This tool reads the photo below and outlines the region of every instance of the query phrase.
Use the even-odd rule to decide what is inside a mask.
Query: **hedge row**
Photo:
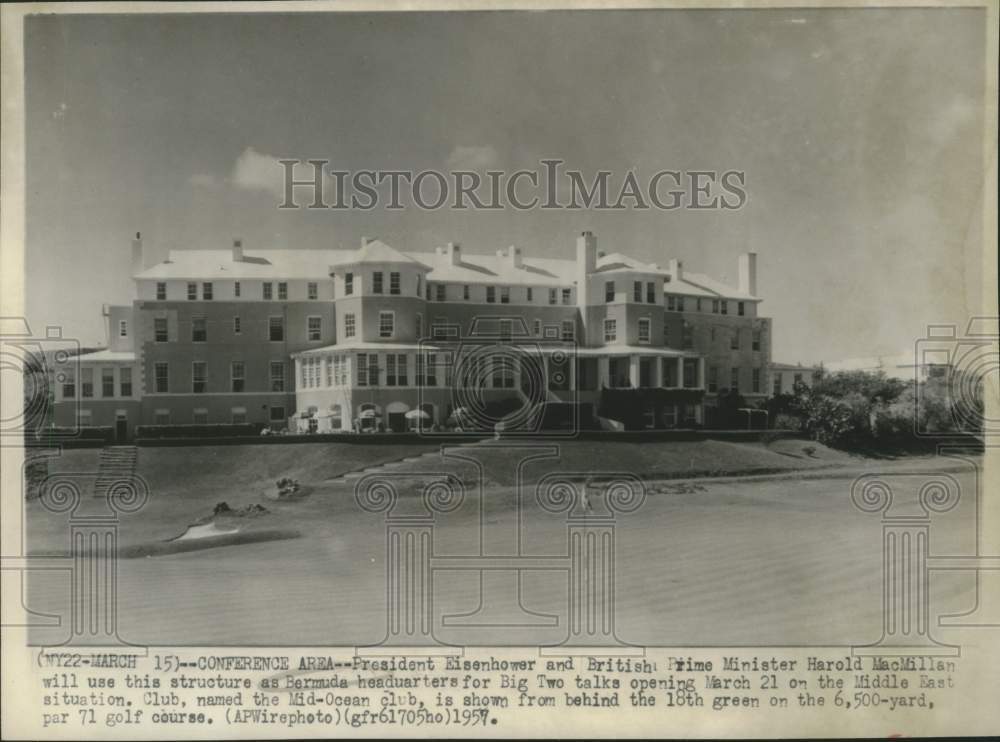
[[[232,438],[257,436],[265,425],[258,423],[245,423],[241,424],[197,424],[175,425],[140,425],[135,428],[135,437],[143,439],[210,438]]]

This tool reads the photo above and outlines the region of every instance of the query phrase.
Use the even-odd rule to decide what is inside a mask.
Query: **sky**
[[[925,334],[928,323],[964,323],[978,300],[976,277],[983,169],[985,18],[983,9],[706,10],[174,15],[34,16],[25,21],[28,320],[34,326],[56,325],[88,346],[104,343],[101,304],[131,302],[130,239],[139,230],[148,249],[161,260],[170,249],[225,248],[240,236],[246,249],[352,247],[366,234],[404,250],[425,251],[454,240],[468,253],[489,253],[515,243],[526,256],[572,257],[579,232],[595,231],[600,249],[662,264],[677,257],[687,268],[735,284],[739,253],[758,252],[760,313],[773,318],[775,360],[813,362],[901,353]],[[748,201],[740,210],[345,210],[278,210],[279,158],[321,158],[344,170],[536,169],[549,156],[589,175],[609,169],[618,184],[630,168],[647,178],[659,170],[743,170]]]

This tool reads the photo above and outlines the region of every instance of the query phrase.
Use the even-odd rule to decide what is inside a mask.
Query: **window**
[[[615,342],[617,338],[616,325],[616,319],[604,319],[604,343],[610,343]]]
[[[613,281],[609,281],[605,283],[605,299],[606,303],[610,303],[614,301],[615,297],[615,285]]]
[[[192,342],[205,342],[207,339],[207,322],[205,317],[192,317]]]
[[[355,315],[352,313],[347,313],[344,318],[344,334],[345,338],[355,338],[356,328]]]
[[[312,342],[321,340],[322,330],[322,318],[318,316],[311,316],[307,318],[307,337],[308,341]]]
[[[803,377],[801,373],[795,373],[793,377],[793,383],[797,385],[803,381]]]
[[[357,366],[358,380],[357,382],[358,386],[366,386],[368,377],[367,374],[367,363],[368,355],[363,353],[357,354]]]
[[[168,425],[170,422],[170,412],[166,409],[156,409],[154,412],[154,424],[159,425]]]
[[[269,376],[270,374],[270,388],[272,392],[285,392],[285,365],[283,361],[272,361],[270,364]]]
[[[500,303],[505,304],[510,304],[510,288],[506,286],[500,288]]]
[[[495,293],[495,286],[486,286],[486,303],[495,303],[496,298]]]
[[[752,371],[752,393],[759,393],[761,385],[761,372],[759,368],[753,368]]]
[[[470,300],[470,285],[463,285],[463,300],[467,301]]]
[[[209,301],[213,299],[213,282],[203,282],[202,287],[202,294],[203,300]]]
[[[189,301],[193,301],[197,299],[197,284],[194,282],[187,282],[187,298]]]
[[[730,389],[735,392],[739,390],[739,369],[736,367],[731,368],[730,381]]]
[[[197,424],[203,425],[208,423],[208,410],[205,408],[195,408],[193,411],[193,415],[192,419],[194,424],[199,425]]]
[[[307,282],[307,298],[310,300],[314,300],[318,299],[318,283],[314,282]]]
[[[71,398],[75,397],[76,390],[75,389],[75,377],[73,371],[68,368],[63,377],[62,386],[62,394],[64,398]]]
[[[662,332],[663,346],[670,346],[670,329],[669,324],[664,317],[663,331]]]
[[[102,397],[114,397],[114,368],[105,368],[101,370],[102,392]]]
[[[436,284],[436,301],[441,302],[446,301],[446,288],[444,284]]]
[[[676,297],[673,295],[667,295],[667,310],[672,311],[676,311]]]
[[[364,385],[366,381],[368,386],[378,386],[379,380],[379,369],[377,364],[378,358],[377,354],[359,354],[358,359],[359,367],[358,376],[359,374],[358,385]]]
[[[561,339],[565,341],[572,341],[575,337],[575,322],[572,320],[563,320],[561,327]]]
[[[730,341],[730,350],[740,350],[740,342],[739,331],[737,330],[733,332]]]
[[[772,394],[776,396],[782,393],[782,376],[780,372],[775,372],[773,380]]]
[[[383,311],[379,313],[379,338],[391,338],[394,334],[394,312],[388,311]]]
[[[493,388],[504,388],[508,389],[515,387],[515,377],[512,359],[507,357],[497,356],[492,359],[492,384]]]
[[[728,315],[728,301],[724,300],[720,300],[720,305],[721,315]]]
[[[535,319],[533,323],[534,335],[537,337],[541,337],[542,333],[542,323],[540,319]]]
[[[246,411],[246,407],[233,407],[231,410],[231,424],[244,424],[247,422]]]
[[[652,304],[656,302],[655,282],[648,282],[646,286],[646,302]]]
[[[396,386],[396,354],[390,353],[386,355],[386,386]]]
[[[353,295],[353,272],[347,272],[344,277],[344,291],[345,295]]]
[[[245,365],[243,361],[233,361],[231,364],[231,391],[234,393],[240,393],[245,391]]]
[[[119,320],[119,337],[128,337],[128,324],[126,320]]]
[[[677,296],[677,311],[681,312],[685,311],[685,296]]]
[[[154,367],[155,389],[157,393],[167,393],[169,385],[169,372],[167,363],[156,363]]]
[[[553,288],[554,289],[549,289],[548,296],[548,302],[551,306],[557,304],[557,290]]]
[[[708,387],[707,391],[711,393],[717,392],[718,388],[718,368],[713,366],[708,368],[708,378],[707,383]]]
[[[634,303],[641,303],[643,295],[643,283],[640,281],[635,281],[634,283],[633,298]]]
[[[372,292],[374,294],[383,294],[383,274],[380,270],[373,273]]]
[[[207,385],[206,375],[207,376],[206,362],[196,361],[192,363],[192,392],[197,394],[206,392]]]
[[[427,355],[427,363],[425,371],[426,385],[432,387],[437,386],[437,380],[436,376],[437,366],[437,359],[436,354],[432,353]]]
[[[407,369],[407,356],[404,354],[397,354],[397,381],[399,386],[408,386]]]
[[[642,344],[649,344],[651,340],[650,338],[651,334],[651,320],[648,318],[640,318],[638,321],[638,342]]]
[[[423,333],[423,328],[422,315],[418,313],[415,317],[415,337],[418,341],[422,339]]]
[[[390,294],[395,295],[399,295],[401,292],[401,278],[399,272],[390,272]]]
[[[285,282],[278,282],[278,300],[284,301],[288,299],[288,284]]]
[[[94,396],[94,368],[81,368],[81,386],[82,396],[85,398],[90,398]]]
[[[270,408],[270,412],[269,416],[270,422],[285,422],[285,408],[282,406],[273,406]]]
[[[713,299],[712,302],[712,312],[715,313],[719,313],[720,309],[720,303],[718,299]]]
[[[752,351],[760,351],[761,347],[761,330],[755,328],[752,332]]]
[[[702,312],[702,300],[701,298],[697,298],[695,304],[695,311],[700,312]]]
[[[432,285],[429,281],[426,285],[425,293],[425,297],[426,301],[432,301]]]
[[[240,316],[233,316],[233,334],[241,334],[241,320]]]
[[[685,322],[682,329],[682,349],[692,349],[694,346],[693,328],[689,323]]]
[[[273,300],[273,284],[269,282],[264,282],[262,285],[262,294],[263,300]]]
[[[284,340],[284,319],[280,316],[271,316],[269,319],[269,340],[273,342],[279,342]]]
[[[334,385],[334,370],[335,356],[328,356],[325,365],[325,386],[330,387]]]
[[[241,298],[241,281],[234,281],[234,298]]]
[[[745,316],[745,303],[741,301],[737,303],[737,312],[738,316]]]
[[[121,367],[119,370],[119,381],[120,397],[132,397],[132,369],[129,367]]]
[[[683,361],[683,386],[686,388],[696,388],[698,385],[698,369],[699,361],[695,358],[685,358]]]
[[[425,360],[423,354],[418,352],[415,357],[415,385],[422,388],[425,384],[425,372],[424,374]]]
[[[156,282],[156,300],[166,300],[167,296],[167,286],[165,282]]]
[[[499,333],[501,340],[505,340],[509,341],[512,337],[513,322],[509,319],[501,319],[499,322]]]
[[[533,302],[533,288],[531,287],[527,287],[526,290],[526,301],[529,303]]]
[[[565,288],[562,291],[562,305],[569,305],[571,302],[572,293],[571,295],[571,289]]]

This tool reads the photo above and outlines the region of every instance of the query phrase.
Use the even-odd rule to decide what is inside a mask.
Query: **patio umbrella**
[[[425,420],[430,419],[430,415],[426,412],[422,410],[418,409],[414,409],[405,413],[405,418],[412,420],[416,419]]]
[[[377,417],[375,410],[369,408],[361,411],[357,417],[364,419]]]

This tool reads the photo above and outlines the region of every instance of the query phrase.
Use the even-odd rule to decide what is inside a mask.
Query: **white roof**
[[[248,279],[314,279],[328,276],[332,265],[357,256],[357,250],[318,249],[293,249],[245,250],[242,261],[233,261],[232,249],[220,250],[171,250],[168,259],[137,274],[136,279],[180,279],[201,280],[215,278]]]
[[[81,362],[93,363],[130,363],[135,362],[136,358],[134,351],[113,351],[106,349],[84,354],[75,357]]]

